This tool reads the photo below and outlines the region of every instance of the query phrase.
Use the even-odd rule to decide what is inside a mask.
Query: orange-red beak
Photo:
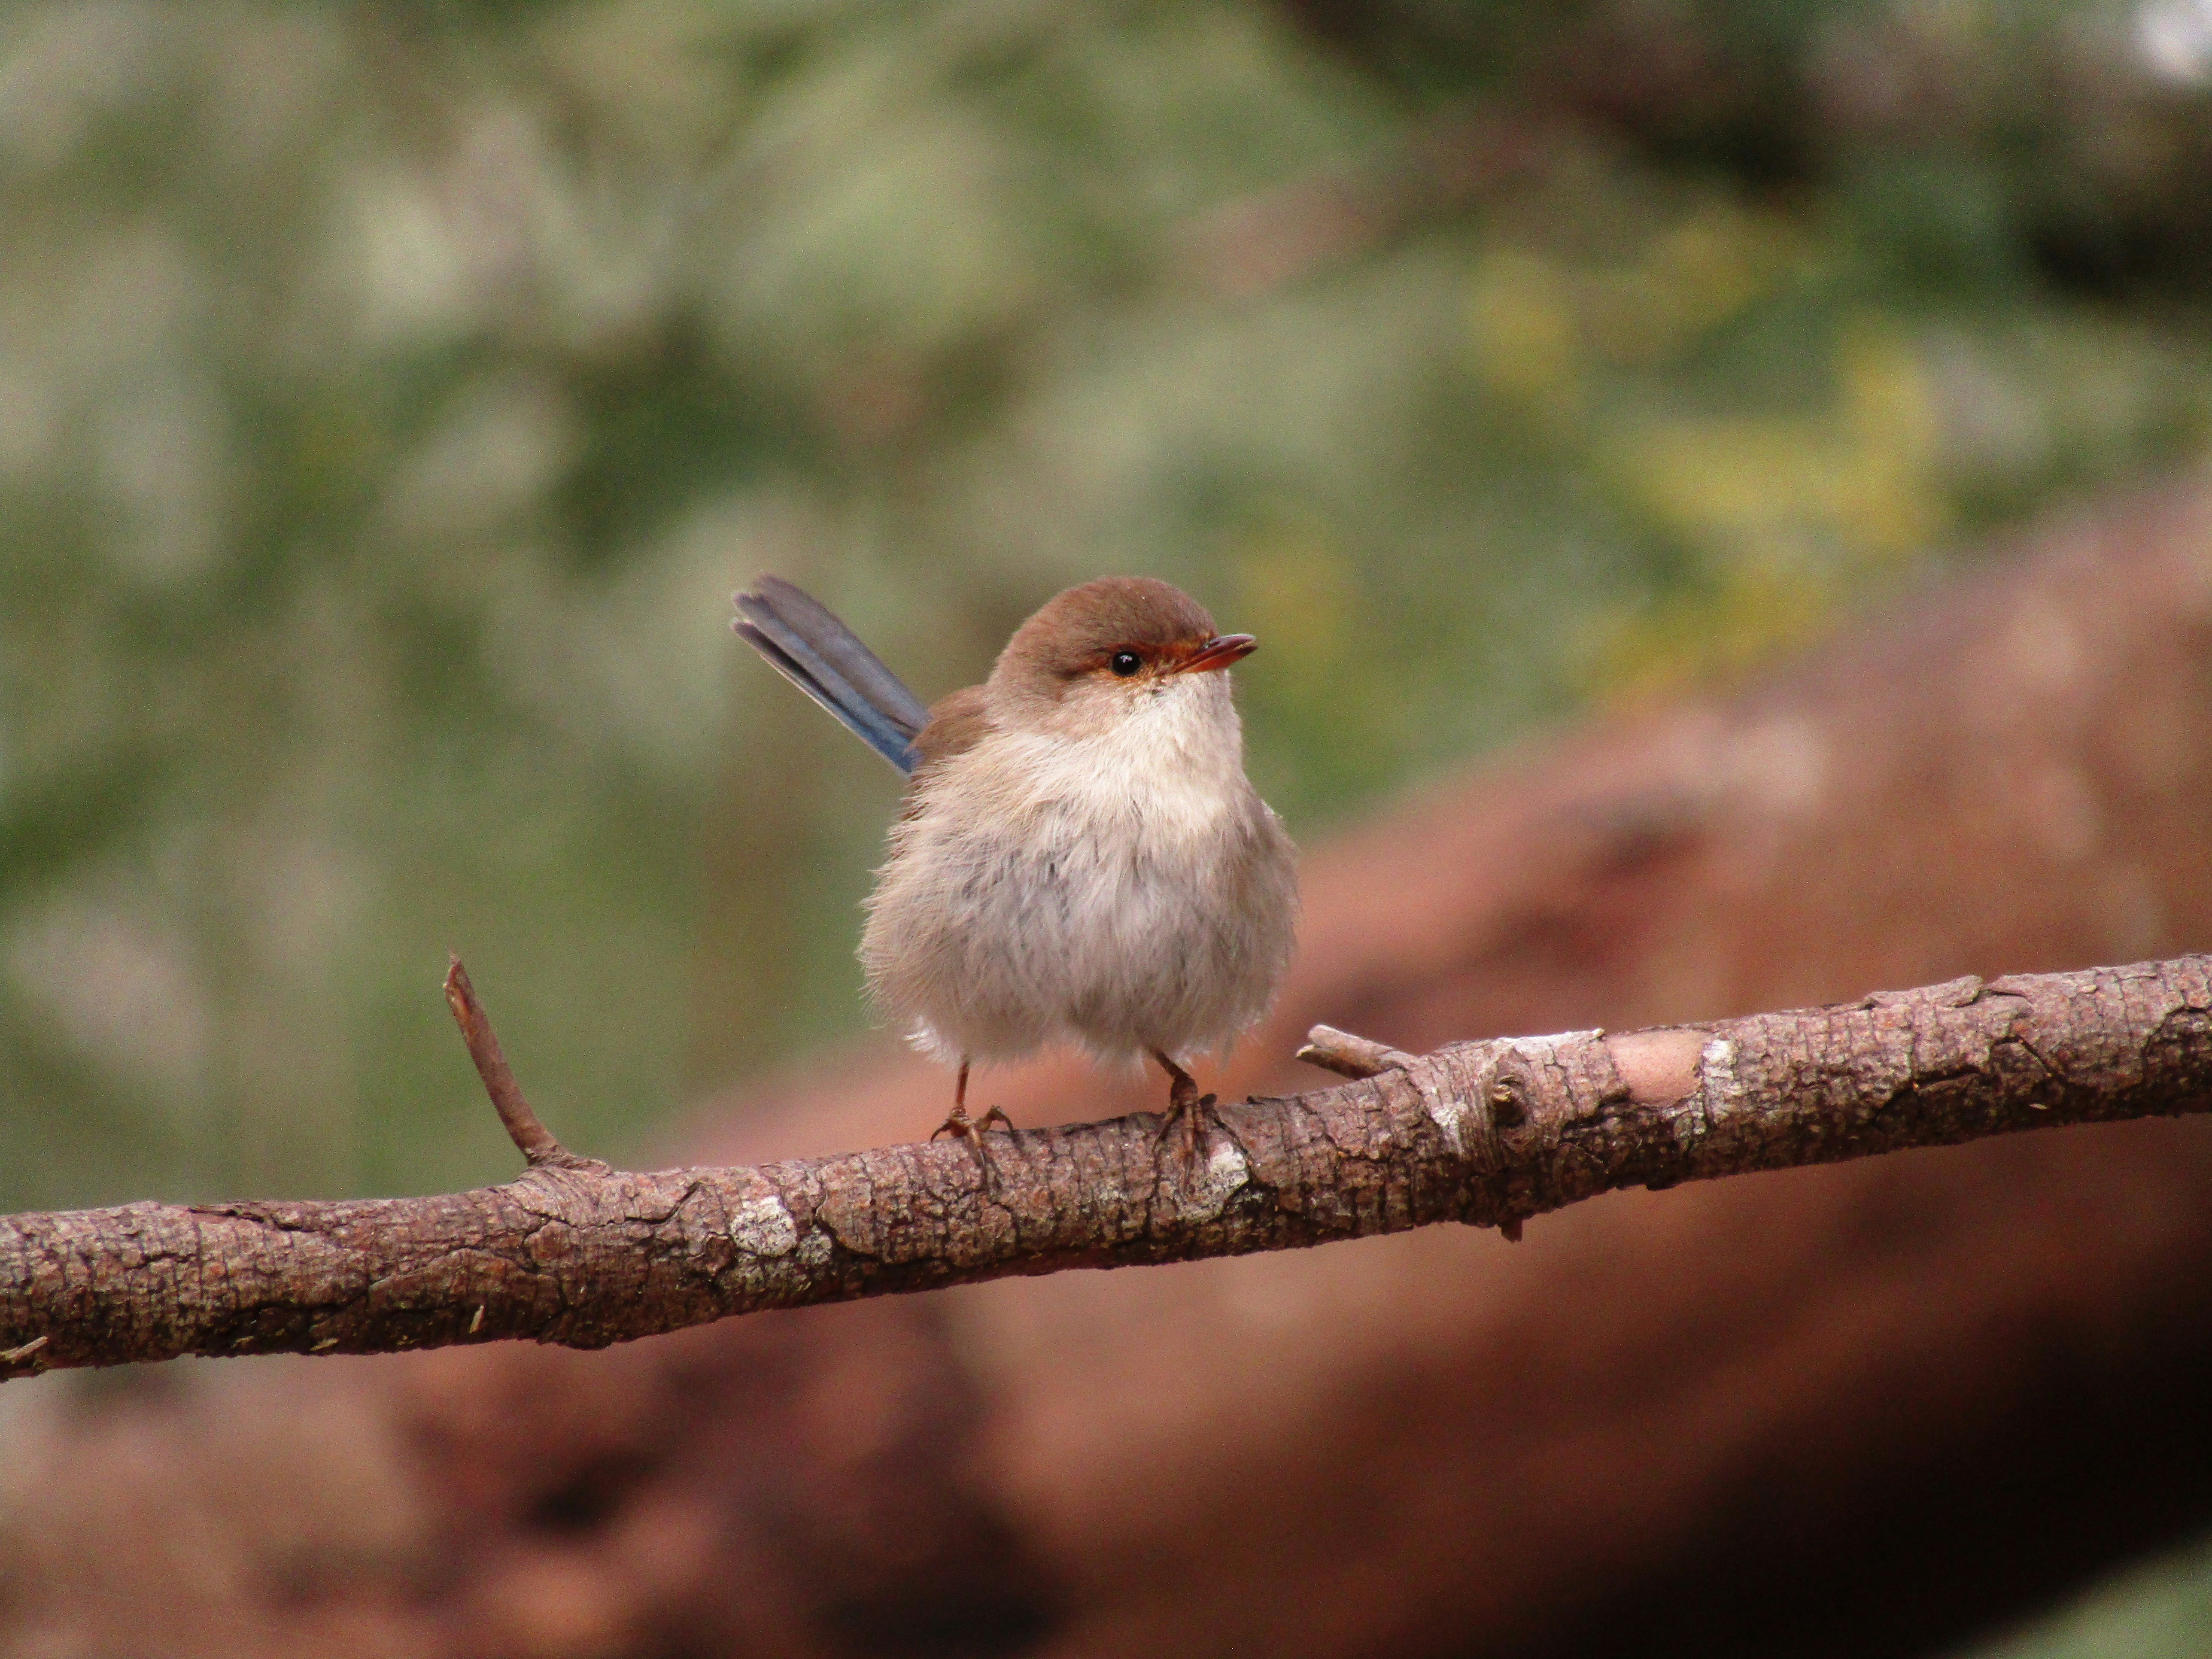
[[[1207,641],[1177,667],[1176,672],[1200,672],[1224,669],[1256,649],[1257,641],[1253,635],[1240,634],[1218,636]]]

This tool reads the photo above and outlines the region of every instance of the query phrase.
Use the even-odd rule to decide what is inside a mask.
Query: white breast
[[[999,731],[926,776],[915,810],[894,831],[861,949],[874,996],[927,1047],[948,1057],[1006,1058],[1062,1039],[1116,1059],[1158,1050],[1179,1056],[1225,1044],[1263,1013],[1289,956],[1295,898],[1290,842],[1243,775],[1240,731],[1224,677],[1210,674],[1170,681],[1109,730],[1080,737]]]
[[[1072,814],[1099,836],[1122,834],[1165,844],[1193,842],[1213,835],[1250,792],[1243,768],[1240,726],[1224,678],[1211,675],[1169,682],[1139,704],[1136,714],[1097,733],[1070,738],[1040,732],[997,732],[966,756],[958,784],[982,784],[963,796],[981,806],[975,819],[1018,824],[1054,811]]]

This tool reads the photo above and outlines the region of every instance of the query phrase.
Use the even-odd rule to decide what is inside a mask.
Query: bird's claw
[[[1185,1164],[1195,1164],[1212,1128],[1221,1123],[1216,1109],[1218,1097],[1212,1093],[1198,1096],[1194,1091],[1176,1092],[1153,1133],[1155,1151],[1164,1146],[1171,1132],[1180,1124],[1183,1132],[1181,1155]]]
[[[963,1106],[957,1103],[944,1122],[931,1133],[931,1142],[948,1133],[966,1142],[976,1157],[988,1190],[994,1185],[995,1172],[983,1136],[995,1121],[1011,1135],[1015,1128],[1003,1108],[993,1105],[979,1118],[971,1117]]]

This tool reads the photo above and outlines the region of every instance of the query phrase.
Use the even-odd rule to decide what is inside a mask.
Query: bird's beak
[[[1224,669],[1256,649],[1257,641],[1253,635],[1240,634],[1218,636],[1207,641],[1178,666],[1176,672],[1183,673],[1200,672]]]

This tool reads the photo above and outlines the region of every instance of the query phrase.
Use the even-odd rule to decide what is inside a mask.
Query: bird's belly
[[[1279,831],[1255,800],[1256,814],[1227,814],[1201,834],[1177,823],[1167,833],[1090,834],[1070,815],[1044,812],[1014,828],[946,830],[902,848],[883,873],[862,951],[878,1000],[933,1048],[979,1059],[1011,1056],[1055,1040],[1073,1040],[1106,1057],[1161,1050],[1180,1055],[1225,1043],[1264,1011],[1287,951],[1290,902],[1286,881],[1267,881],[1263,866]]]

